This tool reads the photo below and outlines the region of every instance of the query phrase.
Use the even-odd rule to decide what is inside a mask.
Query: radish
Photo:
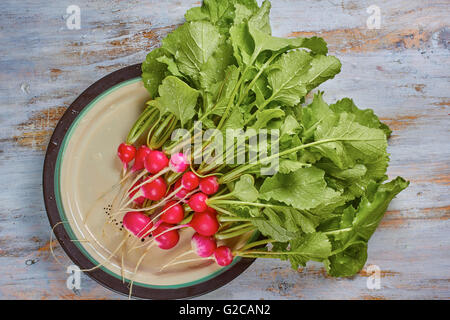
[[[166,250],[170,249],[177,245],[179,240],[179,235],[178,231],[172,228],[172,225],[165,223],[161,223],[158,228],[155,229],[152,233],[154,240],[157,244],[160,249]]]
[[[206,236],[211,236],[215,234],[218,230],[220,226],[218,221],[215,215],[211,213],[207,212],[199,212],[201,213],[196,212],[193,216],[192,220],[188,225],[192,227],[195,231],[201,235]]]
[[[138,148],[137,153],[136,151],[135,161],[132,168],[132,172],[135,172],[143,170],[144,168],[145,159],[147,158],[152,151],[151,149],[144,145],[142,145],[142,146]]]
[[[217,215],[217,211],[213,208],[212,207],[208,207],[204,212],[209,212],[207,213],[214,214],[215,216]]]
[[[139,205],[141,205],[145,202],[146,198],[143,196],[139,197],[135,197],[135,196],[138,191],[139,190],[136,190],[131,192],[130,191],[129,196],[132,200],[133,198],[133,202]],[[141,180],[135,183],[129,190],[132,190],[136,186],[141,183],[142,179]]]
[[[233,256],[232,252],[230,248],[226,246],[219,246],[214,252],[214,257],[216,261],[217,264],[221,266],[228,266],[233,260]]]
[[[203,236],[195,232],[191,240],[191,247],[192,249],[178,256],[165,265],[161,267],[160,271],[168,267],[178,263],[174,263],[176,260],[184,256],[194,253],[198,256],[204,258],[209,257],[213,255],[217,247],[214,237],[210,236]]]
[[[182,228],[191,227],[198,233],[203,236],[211,236],[217,233],[219,229],[220,225],[215,214],[207,212],[203,212],[199,213],[194,213],[193,217],[189,223],[172,227],[173,228],[164,231],[167,232],[174,230],[177,230]],[[161,223],[161,225],[163,224],[165,223]],[[165,233],[161,233],[161,235]]]
[[[184,172],[189,167],[189,163],[186,156],[182,153],[177,153],[173,155],[172,155],[170,159],[169,165],[172,170],[172,171],[180,173]]]
[[[215,214],[208,212],[203,212],[199,213],[194,213],[194,214],[190,222],[186,224],[174,226],[169,229],[166,228],[160,232],[153,234],[155,241],[156,237],[160,237],[165,234],[182,228],[191,227],[198,233],[203,236],[211,236],[217,233],[219,229],[220,225]],[[169,225],[161,220],[155,224],[154,230],[158,229],[163,225]],[[154,218],[151,222],[153,222]]]
[[[195,233],[192,238],[191,241],[192,250],[199,256],[202,257],[207,257],[211,256],[214,252],[217,246],[214,237],[210,236],[204,236],[198,233]]]
[[[185,209],[179,204],[185,199],[181,199],[177,201],[173,201],[165,206],[162,211],[152,218],[151,223],[152,223],[157,220],[160,216],[164,215],[166,212],[179,205],[182,209],[178,208],[177,211],[182,211],[184,217],[184,211]],[[158,204],[149,208],[133,209],[133,212],[142,211],[146,211],[151,210],[160,205]],[[158,228],[160,224],[164,223],[165,222],[162,218],[154,225],[154,229]],[[175,222],[175,221],[180,219],[179,217],[175,219],[171,217],[171,222]],[[176,229],[184,227],[188,227],[189,225],[184,224],[181,226],[174,229]],[[184,221],[183,217],[178,223],[180,223]],[[138,248],[140,247],[135,247],[130,250],[131,251]],[[187,197],[191,195],[191,194],[186,194]],[[181,214],[177,213],[177,215],[181,216]],[[197,191],[193,191],[192,194],[194,193]],[[171,215],[173,216],[173,212]],[[190,221],[190,218],[189,220],[186,221]]]
[[[191,172],[186,172],[182,177],[180,187],[176,189],[173,191],[163,199],[161,197],[153,201],[157,201],[161,200],[160,202],[146,209],[150,210],[163,205],[170,199],[173,197],[182,190],[185,189],[188,191],[192,191],[194,189],[198,186],[198,177],[194,174]],[[149,183],[143,181],[141,189]],[[154,176],[147,181],[153,182]],[[129,201],[125,206],[129,205]],[[119,210],[119,211],[123,210],[123,207]],[[147,198],[151,200],[153,199]],[[157,178],[160,179],[162,178]],[[164,184],[166,187],[165,183]]]
[[[163,198],[166,192],[167,188],[167,186],[164,180],[160,177],[159,177],[152,181],[148,182],[145,181],[147,180],[151,180],[149,176],[146,180],[145,178],[143,183],[144,183],[140,189],[132,199],[140,196],[144,196],[147,199],[154,201],[158,201]]]
[[[168,166],[169,162],[169,160],[165,154],[160,151],[152,150],[149,155],[145,158],[144,163],[145,168],[148,172],[152,174],[156,174]]]
[[[181,183],[184,186],[182,187],[188,191],[191,191],[198,187],[199,185],[199,179],[194,173],[190,171],[191,172],[187,172],[182,176]]]
[[[206,201],[208,200],[208,196],[203,193],[200,192],[195,194],[189,199],[188,203],[189,207],[195,212],[203,212],[208,209],[208,206]]]
[[[146,182],[144,182],[132,188],[133,189],[127,193],[133,192],[144,185],[144,183],[148,183],[156,179],[171,170],[178,173],[182,172],[189,166],[189,162],[187,158],[184,154],[180,153],[173,155],[174,159],[169,161],[165,155],[165,154],[160,151],[151,151],[145,159],[144,162],[144,166],[146,170],[140,174],[137,178],[138,179],[142,177],[148,173],[154,174],[153,177]]]
[[[150,218],[144,214],[137,212],[129,212],[124,215],[123,221],[123,225],[125,229],[136,237],[141,239],[149,235],[151,229],[152,229],[153,225]]]
[[[180,179],[176,181],[174,188],[174,190],[176,190],[180,189],[181,190],[177,193],[176,194],[177,197],[181,199],[181,198],[185,198],[188,192],[189,191],[183,188],[180,188],[182,182],[181,179]]]
[[[166,211],[161,215],[160,220],[166,223],[173,224],[177,224],[181,222],[184,218],[184,210],[182,206],[182,205],[175,201],[170,201],[164,206],[163,211]]]
[[[200,190],[204,193],[208,195],[211,195],[216,193],[219,189],[219,185],[217,177],[213,176],[211,176],[201,179],[199,184],[200,186]]]
[[[131,162],[135,157],[136,152],[136,148],[132,145],[128,145],[128,144],[123,143],[119,145],[118,150],[117,152],[118,156],[123,164],[124,172],[125,173],[128,167],[129,162]]]

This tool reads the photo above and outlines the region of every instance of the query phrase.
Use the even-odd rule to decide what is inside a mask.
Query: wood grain
[[[364,269],[356,277],[341,279],[329,278],[320,265],[313,263],[297,272],[290,269],[288,263],[259,260],[233,282],[198,299],[450,299],[450,242],[449,238],[450,192],[449,76],[450,4],[449,0],[419,1],[376,1],[381,10],[381,30],[368,30],[366,8],[375,3],[371,1],[320,0],[316,1],[273,0],[272,21],[274,34],[286,37],[320,35],[329,43],[330,51],[341,59],[343,66],[341,74],[320,88],[329,102],[348,96],[360,107],[373,109],[394,130],[389,149],[391,155],[390,178],[400,174],[411,181],[411,186],[393,201],[379,229],[370,241],[367,266],[373,264],[381,267],[381,289],[372,291],[365,286],[369,275]],[[123,299],[82,275],[82,290],[74,292],[67,289],[65,267],[58,264],[49,254],[49,227],[42,200],[41,179],[44,154],[49,137],[57,122],[71,102],[89,85],[103,76],[122,67],[142,61],[147,51],[159,45],[161,39],[183,21],[183,15],[187,8],[198,5],[199,1],[128,1],[80,0],[75,3],[81,7],[81,30],[68,30],[65,23],[66,2],[22,1],[5,0],[0,2],[0,175],[3,188],[0,199],[0,299]],[[71,263],[54,240],[55,254],[65,266]]]

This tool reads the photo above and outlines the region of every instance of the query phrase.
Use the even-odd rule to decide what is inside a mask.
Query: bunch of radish
[[[179,229],[190,228],[194,229],[195,233],[191,240],[192,250],[180,255],[183,256],[193,252],[201,258],[213,257],[219,266],[226,266],[232,263],[233,258],[229,247],[217,246],[215,236],[220,227],[216,211],[207,204],[208,197],[218,193],[220,185],[216,176],[199,177],[194,171],[188,170],[191,162],[183,153],[175,153],[169,157],[163,152],[159,150],[152,150],[144,145],[136,149],[133,145],[122,143],[118,149],[118,156],[123,165],[124,179],[120,182],[125,183],[135,175],[126,192],[122,197],[121,207],[114,212],[115,216],[125,212],[122,220],[124,228],[129,235],[137,239],[152,238],[144,245],[148,248],[156,244],[160,249],[167,250],[174,248],[179,242]],[[175,175],[176,179],[167,179],[170,175]]]

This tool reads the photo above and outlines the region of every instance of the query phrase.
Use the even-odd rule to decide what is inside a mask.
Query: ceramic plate
[[[111,216],[111,204],[114,197],[114,191],[99,200],[98,198],[120,180],[121,165],[116,156],[117,147],[124,139],[149,98],[148,94],[142,83],[140,64],[124,68],[105,77],[94,84],[81,94],[68,109],[58,124],[50,141],[45,160],[43,182],[45,203],[51,226],[55,227],[55,234],[61,245],[70,258],[83,270],[102,264],[101,268],[87,273],[90,277],[114,291],[128,295],[130,279],[134,278],[133,296],[138,298],[159,299],[172,299],[187,298],[207,293],[220,287],[232,280],[245,270],[255,260],[236,258],[231,265],[223,268],[210,261],[198,261],[171,267],[162,271],[161,266],[190,249],[190,239],[193,232],[187,229],[180,231],[180,242],[174,249],[167,251],[154,247],[148,253],[136,274],[132,276],[137,262],[144,251],[144,247],[128,252],[129,248],[138,245],[131,240],[127,240],[126,249],[120,250],[108,262],[108,258],[124,237],[119,217],[115,220]],[[248,234],[226,245],[240,246],[256,235]],[[124,262],[124,281],[122,280],[121,255],[126,252]],[[185,258],[195,258],[194,254]]]

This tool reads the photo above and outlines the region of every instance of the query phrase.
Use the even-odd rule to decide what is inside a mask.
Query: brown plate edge
[[[52,228],[62,221],[56,204],[54,179],[56,163],[59,151],[64,138],[71,125],[83,109],[87,106],[99,95],[110,88],[122,82],[141,76],[141,64],[135,64],[116,71],[104,77],[93,84],[87,89],[70,105],[58,123],[50,139],[45,156],[43,174],[43,192],[46,211]],[[173,289],[160,289],[143,287],[138,285],[133,286],[133,297],[144,299],[183,299],[196,297],[215,290],[232,281],[250,266],[257,259],[249,258],[243,258],[225,271],[213,278],[188,287]],[[88,269],[94,267],[92,263],[78,248],[70,238],[64,227],[60,224],[54,229],[54,233],[64,251],[74,263],[82,269]],[[129,291],[127,284],[100,269],[87,273],[88,276],[103,286],[117,293],[128,296]]]

